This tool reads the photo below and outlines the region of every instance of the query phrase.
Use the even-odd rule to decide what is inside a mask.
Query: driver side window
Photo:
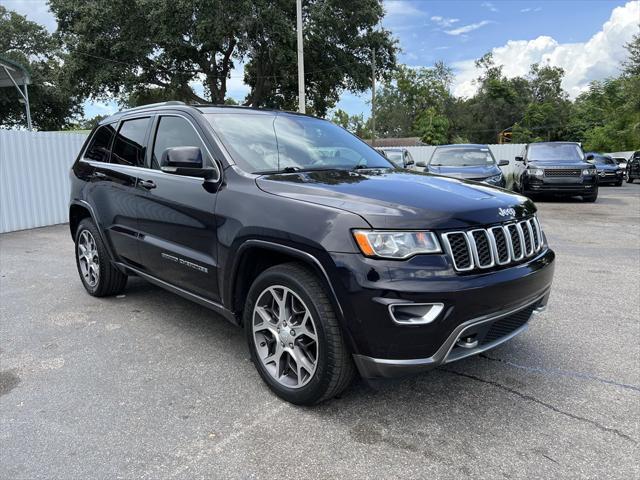
[[[205,147],[192,124],[184,118],[176,116],[162,116],[159,120],[156,131],[150,168],[160,170],[160,160],[164,151],[169,148],[186,146],[199,147],[203,156],[203,163],[205,167],[209,167],[213,166],[212,161],[209,156]]]

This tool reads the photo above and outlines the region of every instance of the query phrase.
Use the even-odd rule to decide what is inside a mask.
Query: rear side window
[[[199,147],[202,153],[204,166],[212,166],[212,163],[208,156],[206,148],[200,139],[192,124],[184,118],[175,116],[164,116],[160,118],[156,132],[155,140],[153,149],[151,167],[154,169],[159,169],[163,152],[169,148],[186,146]]]
[[[109,162],[109,150],[115,131],[114,126],[110,124],[101,126],[97,129],[84,155],[84,158],[89,160],[101,162]]]
[[[140,167],[144,166],[145,148],[145,139],[148,126],[151,118],[130,119],[122,122],[113,146],[111,159],[111,163]]]

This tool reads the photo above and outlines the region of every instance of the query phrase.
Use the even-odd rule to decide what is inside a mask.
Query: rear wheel
[[[244,311],[244,324],[251,357],[261,377],[278,396],[294,404],[311,405],[336,396],[349,385],[355,374],[355,368],[349,351],[344,341],[335,313],[323,286],[315,274],[300,264],[291,263],[274,266],[261,273],[251,286]]]
[[[76,232],[76,259],[77,267],[82,283],[89,294],[97,297],[114,295],[122,292],[126,286],[127,276],[118,270],[111,262],[96,226],[91,219],[86,218],[80,222]]]

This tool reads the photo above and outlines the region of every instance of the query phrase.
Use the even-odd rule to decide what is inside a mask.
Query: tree
[[[436,115],[440,117],[444,116],[447,104],[451,100],[450,88],[453,78],[452,70],[440,61],[432,68],[421,68],[415,69],[404,66],[400,67],[390,82],[377,91],[376,112],[376,135],[383,137],[423,136],[427,130],[433,127],[433,121]],[[443,123],[439,121],[439,128],[445,127]]]
[[[342,109],[334,110],[331,120],[334,123],[349,131],[355,135],[362,139],[369,139],[372,137],[371,124],[370,119],[365,120],[363,114],[360,114],[351,116]]]
[[[70,53],[69,70],[83,94],[95,97],[115,97],[124,104],[136,104],[142,101],[169,98],[192,102],[224,103],[230,74],[238,62],[245,63],[245,81],[252,87],[245,103],[255,106],[293,108],[297,100],[295,25],[295,2],[288,0],[96,0],[50,0],[50,6],[58,21],[60,35]],[[370,82],[370,55],[372,48],[379,49],[383,71],[395,65],[395,46],[388,31],[374,31],[383,14],[380,0],[358,0],[350,2],[335,0],[304,0],[306,77],[310,108],[322,116],[343,90],[362,91]],[[198,95],[191,85],[201,82],[204,87],[204,95]]]
[[[32,84],[28,86],[33,127],[42,130],[57,130],[66,126],[82,113],[81,98],[75,95],[64,74],[64,63],[66,59],[57,40],[41,26],[0,5],[0,51],[2,55],[23,65],[30,73]],[[24,106],[19,101],[19,93],[12,87],[0,88],[0,126],[8,128],[26,126]]]

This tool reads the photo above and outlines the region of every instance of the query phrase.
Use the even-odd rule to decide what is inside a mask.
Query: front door
[[[214,166],[214,160],[195,124],[185,115],[159,115],[155,121],[149,145],[151,149],[148,168],[140,171],[136,190],[138,197],[137,203],[142,267],[145,272],[159,279],[213,301],[219,301],[217,278],[217,246],[215,212],[216,192],[201,178],[181,176],[162,172],[159,165],[162,154],[168,147],[195,146],[201,149],[205,165]]]

